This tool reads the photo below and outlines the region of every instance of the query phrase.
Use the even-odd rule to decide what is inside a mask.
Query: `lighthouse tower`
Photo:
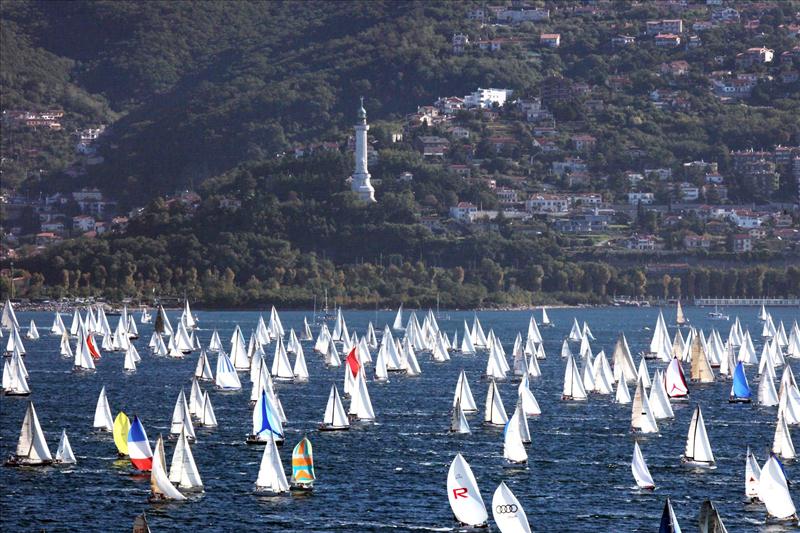
[[[361,201],[368,202],[375,202],[374,194],[376,192],[370,182],[370,175],[368,171],[367,148],[367,134],[369,127],[366,121],[366,112],[363,105],[363,96],[360,107],[358,111],[358,121],[355,127],[355,169],[352,177],[351,190],[356,193]]]

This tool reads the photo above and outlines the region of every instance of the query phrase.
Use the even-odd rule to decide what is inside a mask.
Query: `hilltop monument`
[[[355,126],[355,169],[352,177],[351,190],[356,193],[361,201],[368,202],[376,202],[374,195],[375,190],[370,181],[370,175],[368,171],[367,142],[367,133],[369,129],[366,119],[366,112],[363,105],[363,97],[361,97],[361,104],[358,110],[358,121]]]

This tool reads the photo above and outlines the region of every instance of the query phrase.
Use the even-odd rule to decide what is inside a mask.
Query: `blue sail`
[[[734,397],[743,399],[751,397],[751,390],[748,384],[743,364],[740,360],[734,371],[732,392]]]
[[[271,405],[267,398],[265,390],[262,390],[262,395],[260,403],[261,415],[261,427],[259,434],[268,431],[282,438],[284,437],[280,432],[275,429],[280,426],[279,425],[271,408]]]

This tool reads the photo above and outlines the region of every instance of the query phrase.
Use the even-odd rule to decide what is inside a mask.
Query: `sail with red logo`
[[[463,525],[475,527],[481,527],[487,525],[488,515],[485,505],[478,488],[475,478],[469,465],[461,454],[457,454],[450,466],[447,482],[447,489],[450,505],[456,519]]]
[[[687,384],[680,363],[676,357],[673,357],[666,370],[664,378],[665,382],[665,387],[667,394],[670,399],[685,399],[689,393]]]

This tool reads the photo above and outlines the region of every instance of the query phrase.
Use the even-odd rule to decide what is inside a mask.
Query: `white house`
[[[504,105],[506,99],[512,95],[513,90],[505,89],[490,88],[486,89],[478,88],[474,93],[464,96],[464,106],[467,108],[492,108],[496,104],[500,106]]]
[[[643,205],[649,205],[653,204],[654,200],[654,194],[650,192],[627,192],[628,202],[631,205],[636,205],[640,203]]]
[[[452,206],[449,211],[451,218],[460,221],[471,221],[471,214],[475,213],[479,210],[474,204],[467,202],[459,202],[456,206]]]
[[[529,197],[525,204],[526,211],[533,213],[564,213],[568,212],[570,203],[570,198],[564,195],[548,194],[536,194]]]

